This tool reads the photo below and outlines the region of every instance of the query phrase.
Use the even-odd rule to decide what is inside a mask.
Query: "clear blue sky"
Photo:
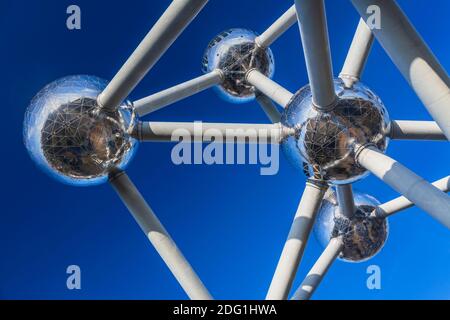
[[[25,110],[33,95],[47,83],[68,74],[91,74],[110,79],[164,10],[170,1],[155,0],[103,1],[0,1],[1,74],[3,148],[1,160],[2,174],[0,221],[0,298],[73,299],[117,298],[160,299],[186,297],[123,205],[109,186],[78,188],[59,184],[37,169],[28,156],[22,142],[22,123]],[[212,293],[217,298],[264,298],[306,180],[282,156],[279,175],[260,177],[258,165],[174,166],[170,160],[171,144],[142,144],[128,172]],[[390,218],[390,236],[383,251],[371,260],[357,265],[336,261],[314,297],[322,299],[450,299],[450,232],[419,209],[414,208]],[[211,0],[205,9],[151,71],[131,95],[131,99],[136,99],[199,75],[201,58],[205,47],[215,34],[230,27],[245,27],[261,32],[293,3],[289,0]],[[378,44],[374,45],[363,80],[382,98],[393,119],[429,120],[430,116]],[[163,121],[268,122],[256,103],[233,105],[221,100],[212,89],[152,114],[147,119]],[[450,70],[450,48],[448,18],[450,2],[446,0],[402,0],[401,4],[446,69]],[[449,145],[441,142],[391,142],[388,153],[428,180],[435,180],[448,174],[450,153]],[[297,26],[293,27],[272,48],[276,63],[275,80],[293,92],[305,84],[307,79]],[[334,72],[339,73],[358,21],[356,12],[347,0],[327,1],[328,16]],[[371,175],[356,186],[383,202],[398,196],[395,192]],[[71,4],[80,5],[82,13],[82,31],[68,31],[65,26],[66,7]],[[312,236],[296,282],[297,286],[322,249]],[[66,266],[78,264],[82,271],[82,291],[66,290]],[[373,263],[379,265],[382,272],[382,290],[369,291],[366,287],[366,268]]]

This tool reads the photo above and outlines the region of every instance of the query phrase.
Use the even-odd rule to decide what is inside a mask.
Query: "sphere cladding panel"
[[[97,77],[81,75],[79,76],[69,76],[55,81],[43,88],[32,100],[26,112],[24,124],[24,142],[32,158],[44,171],[60,181],[73,185],[88,185],[97,184],[107,181],[108,173],[114,168],[124,169],[129,162],[137,149],[137,141],[130,135],[137,121],[131,103],[125,102],[115,111],[108,111],[99,107],[96,101],[98,95],[106,86],[107,82]]]
[[[372,217],[371,213],[376,210],[379,203],[376,199],[368,195],[354,192],[354,197],[356,210],[353,216],[349,218],[342,214],[338,205],[335,193],[330,187],[325,196],[318,214],[314,229],[315,236],[323,247],[326,247],[331,238],[342,236],[343,242],[343,249],[339,256],[340,259],[351,262],[361,262],[369,259],[374,256],[383,248],[388,236],[388,223],[386,218]]]
[[[270,48],[261,48],[255,43],[256,33],[246,29],[239,29],[230,29],[219,34],[210,42],[203,57],[202,69],[205,74],[219,68],[223,72],[224,78],[223,82],[217,87],[221,96],[230,101],[240,103],[252,100],[255,96],[255,88],[245,81],[246,72],[252,69],[256,69],[268,77],[272,77],[274,72],[274,59]]]
[[[361,83],[357,83],[351,88],[346,88],[340,78],[334,81],[337,98],[337,102],[333,110],[328,112],[321,111],[313,106],[312,95],[309,85],[302,88],[294,95],[283,113],[281,122],[285,126],[292,129],[292,133],[282,140],[282,149],[289,159],[297,168],[306,170],[310,176],[325,180],[333,184],[343,184],[355,182],[367,175],[367,171],[356,163],[355,152],[357,146],[370,144],[375,146],[382,151],[386,150],[389,141],[388,136],[390,125],[389,117],[386,109],[381,101],[371,90]]]

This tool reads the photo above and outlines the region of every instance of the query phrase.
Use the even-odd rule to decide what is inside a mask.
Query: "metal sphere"
[[[343,215],[339,208],[334,191],[330,188],[323,201],[318,215],[314,229],[315,236],[324,248],[332,238],[341,236],[343,240],[343,249],[339,258],[345,261],[358,262],[367,260],[374,256],[383,248],[388,236],[388,219],[370,216],[380,203],[376,199],[368,195],[354,192],[354,196],[356,211],[353,216],[349,218]]]
[[[137,141],[129,135],[137,122],[131,103],[125,102],[115,111],[108,111],[99,107],[96,100],[98,95],[106,86],[106,81],[92,76],[78,75],[65,77],[51,83],[42,89],[32,100],[25,114],[24,127],[24,142],[32,158],[42,169],[53,177],[62,182],[73,185],[90,185],[102,183],[107,180],[109,172],[114,168],[123,168],[128,164],[136,150]]]
[[[217,69],[222,70],[224,78],[223,82],[217,87],[221,96],[230,101],[236,103],[240,103],[249,101],[255,98],[255,88],[245,81],[245,76],[247,71],[251,69],[256,69],[268,77],[272,77],[274,72],[274,59],[270,48],[261,48],[255,43],[256,33],[250,30],[234,28],[236,29],[230,29],[219,34],[210,42],[203,57],[202,66],[202,72],[207,73]]]
[[[302,88],[294,95],[283,113],[281,122],[285,127],[295,129],[282,142],[282,148],[287,157],[297,168],[305,170],[309,175],[325,180],[332,184],[342,184],[351,183],[362,178],[367,174],[367,170],[357,164],[355,158],[355,152],[356,146],[370,144],[374,145],[380,150],[384,152],[389,142],[388,135],[390,128],[390,123],[388,113],[381,100],[367,87],[358,81],[352,88],[346,88],[341,79],[335,79],[334,84],[338,100],[333,110],[328,112],[319,111],[313,104],[311,91],[309,85]]]

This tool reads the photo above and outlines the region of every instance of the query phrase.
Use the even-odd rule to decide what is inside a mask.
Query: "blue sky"
[[[87,188],[69,187],[49,178],[32,163],[22,142],[22,123],[25,110],[32,97],[47,83],[69,74],[90,74],[110,79],[168,5],[169,1],[154,0],[107,1],[2,1],[0,5],[0,38],[5,47],[1,50],[4,142],[1,160],[2,174],[0,221],[0,298],[65,299],[150,299],[187,298],[109,185]],[[212,293],[216,298],[257,299],[264,298],[306,180],[281,156],[279,174],[262,177],[256,165],[195,165],[175,166],[170,160],[171,144],[149,144],[142,144],[127,171]],[[371,260],[358,264],[336,261],[314,297],[323,299],[450,299],[450,232],[420,210],[414,208],[390,218],[390,236],[382,252]],[[293,3],[288,0],[212,0],[129,97],[134,100],[199,75],[203,51],[214,35],[229,27],[245,27],[261,32]],[[414,120],[429,120],[430,116],[378,44],[375,44],[362,80],[381,97],[393,119]],[[256,102],[234,105],[221,100],[214,90],[208,90],[150,115],[145,119],[163,121],[192,121],[264,123],[268,121]],[[448,16],[450,2],[445,0],[398,1],[446,69],[450,70],[450,42],[448,38]],[[388,154],[431,182],[448,174],[449,145],[441,142],[394,142],[389,145]],[[292,92],[308,83],[297,26],[293,27],[272,46],[276,67],[274,79]],[[327,7],[334,73],[339,73],[358,21],[356,12],[347,0],[328,0]],[[384,202],[398,195],[375,177],[371,176],[356,184],[356,188],[372,195]],[[296,287],[323,249],[311,236],[296,282]],[[66,9],[69,4],[79,4],[82,14],[82,30],[70,31],[65,27]],[[82,290],[66,290],[66,267],[72,264],[80,265],[82,272]],[[379,265],[382,273],[382,290],[368,290],[366,268],[373,264]]]

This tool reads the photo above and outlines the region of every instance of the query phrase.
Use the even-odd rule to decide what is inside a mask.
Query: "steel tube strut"
[[[446,141],[447,140],[444,134],[435,121],[391,121],[391,125],[390,138],[396,140],[436,140],[434,141],[442,140]]]
[[[211,295],[176,245],[162,224],[127,175],[123,172],[117,172],[111,175],[110,182],[113,187],[150,241],[175,277],[189,297],[196,300],[205,299],[212,299]]]
[[[372,214],[372,216],[381,217],[387,217],[398,212],[409,208],[415,205],[413,203],[403,196],[399,197],[385,203],[381,204],[378,208],[378,210],[375,210]],[[446,176],[448,177],[443,178],[432,183],[435,187],[442,191],[446,193],[450,191],[450,176]]]
[[[141,117],[188,97],[207,89],[222,82],[223,76],[222,72],[219,70],[215,70],[211,72],[175,86],[151,95],[133,102],[133,104],[137,113]]]
[[[340,74],[340,78],[344,81],[346,87],[351,88],[356,81],[357,83],[360,79],[367,61],[373,43],[374,37],[370,29],[362,18],[360,20],[353,39],[345,61],[342,70]]]
[[[343,243],[341,238],[332,238],[329,243],[319,258],[309,272],[302,283],[294,294],[291,300],[306,300],[310,299],[312,295],[319,285],[327,272],[340,253],[343,247]]]
[[[284,246],[269,289],[266,299],[271,300],[280,300],[287,299],[307,242],[318,210],[319,210],[327,185],[323,183],[308,181],[303,194],[296,213],[287,239]]]
[[[370,6],[376,6],[380,9],[381,23],[381,29],[374,28],[372,31],[377,39],[405,78],[414,90],[433,118],[442,130],[447,138],[450,139],[450,114],[449,110],[450,102],[450,79],[446,71],[440,64],[429,48],[396,2],[392,0],[352,0],[353,4],[363,19],[366,21],[369,15],[366,9]]]
[[[255,39],[255,41],[261,48],[265,48],[270,46],[274,42],[297,21],[296,18],[296,12],[294,5],[289,9],[279,18],[264,32]]]
[[[134,88],[165,52],[182,32],[196,16],[209,0],[173,0],[170,5],[142,41],[132,54],[103,91],[98,97],[98,102],[100,106],[110,109],[115,109],[120,105]]]
[[[224,143],[232,139],[233,143],[235,138],[238,142],[255,143],[269,143],[278,144],[284,135],[288,134],[288,129],[283,127],[280,123],[268,124],[251,124],[229,123],[213,123],[191,122],[140,122],[132,136],[142,141],[155,141],[178,142],[180,137],[189,138],[196,141],[211,142],[215,136],[221,136]]]
[[[246,81],[251,84],[255,86],[256,88],[274,101],[281,106],[285,108],[293,96],[293,94],[269,78],[264,75],[256,69],[252,69],[247,72],[246,77]]]
[[[355,208],[354,197],[351,184],[346,184],[344,185],[336,185],[336,193],[338,205],[340,210],[343,215],[350,218],[355,212]]]
[[[259,104],[265,113],[272,123],[275,123],[280,122],[281,118],[281,114],[277,108],[273,103],[272,100],[262,93],[257,91],[256,95],[256,99]]]
[[[324,0],[295,0],[298,21],[309,80],[313,97],[313,102],[318,109],[327,110],[333,107],[336,97],[334,88],[332,66],[325,9]]]
[[[417,175],[396,161],[385,155],[373,146],[359,148],[357,152],[357,160],[359,164],[371,172],[420,208],[450,229],[450,197],[446,194]]]

